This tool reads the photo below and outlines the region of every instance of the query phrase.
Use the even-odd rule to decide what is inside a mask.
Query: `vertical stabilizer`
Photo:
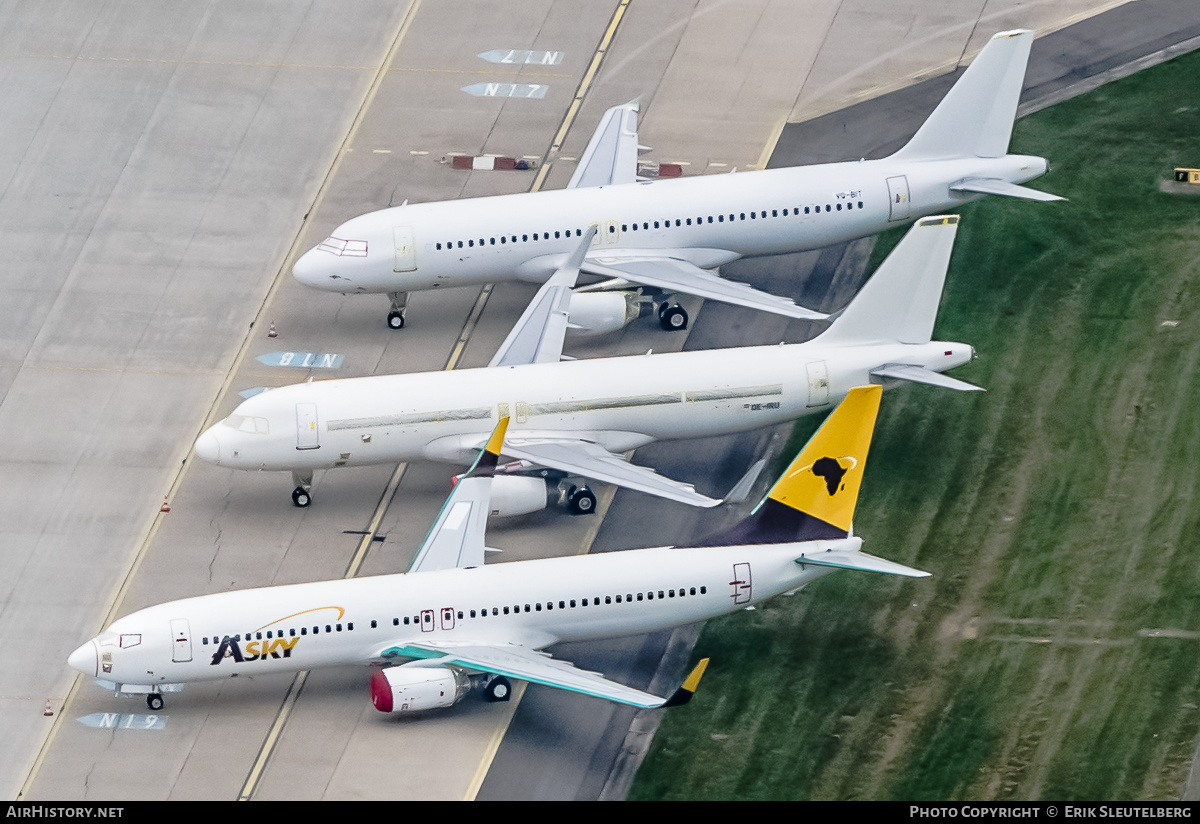
[[[731,529],[695,545],[708,546],[759,544],[843,538],[849,536],[882,392],[878,385],[852,388],[840,405],[835,409],[749,517]]]
[[[821,341],[843,343],[893,341],[910,344],[927,344],[931,339],[959,220],[957,215],[928,217],[918,220],[827,330],[819,336]]]
[[[928,160],[961,157],[999,158],[1007,153],[1034,33],[1028,29],[996,33],[911,140],[892,157],[899,159]]]

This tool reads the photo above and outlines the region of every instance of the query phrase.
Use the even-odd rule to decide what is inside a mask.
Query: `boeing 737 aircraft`
[[[207,430],[195,443],[196,456],[221,466],[253,470],[292,470],[295,487],[291,498],[298,507],[310,505],[313,470],[425,459],[469,463],[499,418],[512,416],[513,425],[503,451],[513,461],[496,481],[491,504],[496,515],[517,515],[542,509],[557,495],[575,514],[593,511],[597,498],[579,477],[602,481],[693,505],[712,506],[719,502],[696,492],[693,487],[628,462],[622,454],[654,441],[727,434],[779,423],[831,408],[852,386],[906,380],[958,389],[978,388],[938,373],[968,362],[974,354],[971,345],[930,340],[957,227],[958,216],[921,218],[828,329],[807,343],[560,362],[571,290],[595,229],[590,227],[566,262],[542,287],[487,368],[319,381],[266,390],[242,402],[229,417]]]
[[[218,593],[159,605],[125,616],[71,654],[68,664],[118,694],[145,694],[151,710],[161,710],[167,685],[349,664],[384,664],[371,678],[372,703],[383,713],[406,713],[454,705],[476,685],[489,700],[508,700],[514,678],[644,708],[683,703],[695,689],[704,661],[670,700],[608,680],[540,651],[557,643],[632,635],[688,624],[749,607],[774,595],[795,591],[840,567],[922,578],[929,574],[860,552],[862,540],[849,534],[881,394],[879,386],[852,390],[750,516],[732,529],[689,548],[660,548],[484,565],[484,534],[491,486],[508,420],[502,419],[473,467],[453,489],[408,573]]]
[[[1006,154],[1033,36],[1029,30],[996,34],[907,145],[886,159],[646,182],[637,179],[636,102],[614,108],[604,116],[566,190],[405,205],[363,215],[346,222],[294,264],[293,276],[306,285],[343,294],[387,293],[393,302],[387,323],[395,330],[403,327],[408,292],[448,286],[469,286],[511,278],[541,283],[558,268],[590,225],[599,228],[581,271],[604,280],[574,294],[570,320],[574,329],[595,333],[617,330],[639,315],[641,300],[631,285],[702,297],[795,317],[823,317],[788,300],[726,280],[709,271],[738,258],[801,251],[867,236],[925,215],[944,212],[987,193],[1043,201],[1062,199],[1018,185],[1044,174],[1048,165],[1043,158]],[[664,300],[658,311],[664,329],[683,329],[689,320],[682,307]]]

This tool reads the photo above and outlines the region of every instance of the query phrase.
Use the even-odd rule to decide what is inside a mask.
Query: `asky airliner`
[[[829,328],[807,343],[560,362],[573,284],[595,228],[589,228],[568,260],[541,288],[487,368],[317,381],[270,389],[248,398],[197,440],[194,454],[207,461],[236,469],[293,471],[292,501],[303,508],[312,502],[313,470],[417,460],[440,460],[468,465],[500,417],[513,417],[503,454],[509,459],[492,492],[492,510],[500,517],[534,512],[557,500],[575,514],[593,511],[597,500],[584,479],[610,483],[692,505],[711,506],[719,502],[688,485],[627,461],[624,453],[654,441],[727,434],[772,425],[831,408],[852,386],[906,380],[965,390],[978,388],[939,373],[968,362],[975,352],[968,344],[933,341],[931,336],[957,227],[956,215],[921,218]]]
[[[645,708],[684,702],[693,692],[704,662],[669,700],[610,680],[541,652],[556,643],[640,634],[687,624],[745,608],[778,594],[795,591],[840,567],[921,578],[929,574],[862,553],[860,538],[851,535],[852,521],[881,395],[879,386],[852,389],[750,515],[732,528],[688,548],[669,547],[484,565],[484,538],[490,492],[509,419],[502,419],[472,468],[457,482],[407,573],[210,594],[143,609],[120,619],[70,655],[69,664],[118,694],[146,694],[149,708],[162,709],[165,686],[197,681],[352,664],[383,664],[371,677],[370,692],[376,709],[399,713],[451,706],[477,686],[489,700],[507,700],[513,678]]]
[[[796,317],[824,317],[785,299],[722,278],[710,270],[739,258],[809,250],[873,234],[924,215],[944,212],[987,193],[1043,201],[1062,199],[1019,185],[1047,172],[1044,158],[1006,154],[1033,36],[1029,30],[995,34],[909,143],[886,159],[642,182],[637,177],[636,102],[612,108],[603,118],[566,189],[392,207],[348,220],[293,265],[294,278],[307,285],[344,294],[387,293],[393,302],[387,323],[396,330],[404,326],[408,292],[444,287],[476,285],[509,279],[543,282],[559,267],[590,225],[598,228],[582,266],[583,273],[603,279],[578,290],[571,301],[571,328],[591,334],[617,330],[638,316],[644,304],[636,285],[667,294],[683,293]],[[689,320],[682,307],[665,299],[657,309],[664,329],[683,329]]]

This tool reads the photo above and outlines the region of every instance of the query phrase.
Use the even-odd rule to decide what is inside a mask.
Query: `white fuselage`
[[[1046,161],[1037,157],[1009,155],[1000,158],[906,161],[892,158],[721,175],[406,205],[361,215],[339,226],[328,240],[305,253],[294,265],[293,276],[309,286],[345,294],[399,292],[482,284],[505,278],[544,281],[576,246],[583,230],[594,223],[599,229],[588,259],[602,263],[651,253],[681,258],[706,269],[743,257],[801,251],[866,236],[926,215],[943,212],[980,196],[950,192],[949,186],[968,178],[989,178],[1020,184],[1046,173]]]
[[[833,570],[795,563],[802,551],[817,553],[827,548],[857,550],[862,544],[858,537],[843,540],[743,547],[649,549],[499,564],[490,566],[271,587],[207,595],[154,606],[118,619],[102,634],[81,646],[70,657],[71,667],[116,686],[154,686],[338,665],[407,660],[406,641],[500,645],[513,642],[537,650],[558,642],[625,636],[682,625],[744,608],[772,596],[799,588]]]
[[[883,343],[827,345],[820,338],[801,344],[676,353],[310,382],[272,389],[243,401],[231,416],[201,435],[195,453],[205,460],[233,468],[295,471],[426,459],[468,462],[502,416],[511,416],[507,441],[518,445],[522,438],[565,437],[592,441],[617,454],[656,441],[729,434],[787,421],[834,407],[852,387],[876,382],[869,371],[885,364],[910,364],[941,372],[969,362],[974,350],[966,344],[937,342],[922,344]]]

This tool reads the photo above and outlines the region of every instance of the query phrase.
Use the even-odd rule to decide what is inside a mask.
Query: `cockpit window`
[[[319,244],[316,248],[337,256],[367,257],[368,252],[368,242],[364,240],[346,240],[331,236]]]
[[[142,639],[141,633],[137,634],[126,633],[120,636],[120,647],[123,649],[131,648],[140,644]]]
[[[238,415],[234,414],[225,419],[224,423],[228,426],[239,431],[254,434],[269,434],[269,424],[268,419],[260,417],[253,417]]]

